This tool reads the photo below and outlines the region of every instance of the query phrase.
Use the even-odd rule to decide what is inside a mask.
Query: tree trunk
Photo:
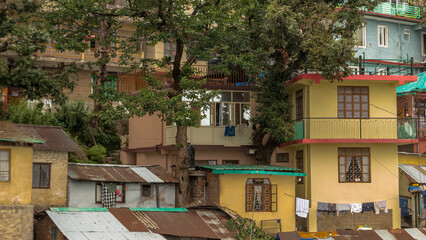
[[[176,158],[175,177],[179,182],[178,190],[176,195],[177,199],[176,199],[178,207],[182,207],[189,203],[189,185],[190,187],[189,180],[188,167],[189,167],[188,163],[187,140],[187,126],[181,126],[177,125],[176,142]]]

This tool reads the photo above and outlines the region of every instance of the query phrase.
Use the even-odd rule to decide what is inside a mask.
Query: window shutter
[[[254,199],[254,185],[252,184],[246,184],[246,212],[251,212],[253,211]]]
[[[263,211],[266,212],[270,212],[271,210],[272,205],[271,202],[271,185],[269,184],[263,184],[262,199]]]
[[[276,212],[277,210],[277,184],[273,184],[269,186],[271,186],[271,210],[272,212]]]

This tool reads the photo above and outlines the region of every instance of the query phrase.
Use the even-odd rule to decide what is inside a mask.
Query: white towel
[[[352,203],[351,206],[351,211],[352,215],[354,213],[361,213],[362,211],[362,203]]]
[[[388,201],[385,200],[381,201],[375,202],[375,210],[376,214],[379,214],[380,213],[380,209],[384,209],[384,212],[387,213],[388,213],[387,202]]]
[[[296,215],[303,218],[307,218],[307,217],[309,210],[309,200],[304,199],[296,197]]]
[[[337,209],[336,215],[339,216],[339,212],[342,211],[347,211],[351,208],[350,206],[352,205],[348,204],[337,204],[336,211]]]

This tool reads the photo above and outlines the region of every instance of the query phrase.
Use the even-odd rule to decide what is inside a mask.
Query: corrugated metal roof
[[[177,182],[171,175],[167,173],[165,169],[159,166],[151,167],[137,167],[138,172],[134,172],[134,166],[124,165],[98,164],[89,164],[69,163],[68,170],[68,178],[75,180],[91,181],[114,182],[122,182],[153,183],[161,183],[165,182],[169,183],[173,183]],[[158,172],[161,172],[161,176],[157,176]],[[151,171],[153,169],[156,171]]]
[[[61,232],[70,240],[96,240],[100,239],[123,240],[136,239],[161,240],[165,239],[161,235],[148,232],[130,232],[109,212],[59,212],[45,211]]]
[[[36,144],[33,148],[37,150],[51,151],[64,152],[76,152],[81,151],[77,144],[63,131],[62,127],[56,126],[29,125],[23,124],[17,124],[18,126],[29,129],[33,129],[37,133],[40,138],[44,140],[44,143],[40,144]]]
[[[396,238],[399,240],[417,240],[414,238],[403,229],[390,229],[389,232],[391,232],[395,237]]]
[[[399,168],[413,180],[417,183],[426,183],[426,172],[423,168],[418,166],[419,165],[400,164],[399,163]]]
[[[222,212],[213,212],[212,210],[202,209],[197,209],[199,210],[194,210],[210,228],[211,229],[215,232],[220,239],[233,239],[233,233],[229,231],[226,227],[226,224],[230,217],[226,218],[224,213]]]
[[[421,240],[425,240],[426,238],[426,237],[419,229],[415,228],[408,228],[404,229],[404,230],[415,239]]]
[[[3,121],[0,121],[0,141],[9,142],[11,142],[23,144],[35,144],[35,143],[39,144],[44,143],[44,141],[34,129],[28,128],[23,127],[16,124],[11,123]]]

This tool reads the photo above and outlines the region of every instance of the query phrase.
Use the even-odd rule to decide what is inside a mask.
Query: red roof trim
[[[366,59],[364,60],[365,62],[378,63],[392,65],[407,66],[411,66],[411,64],[405,63],[407,64],[402,64],[394,62],[379,60],[372,60]],[[425,65],[419,64],[415,64],[417,65],[413,65],[413,67],[422,67]]]
[[[303,144],[322,143],[398,143],[402,144],[404,143],[409,144],[413,143],[417,143],[420,141],[417,139],[301,139],[299,140],[295,140],[290,142],[282,143],[278,146],[282,147],[297,144]]]
[[[406,83],[407,82],[413,82],[417,81],[417,76],[415,75],[408,75],[410,76],[402,75],[351,75],[343,79],[346,80],[356,80],[377,81],[397,81],[402,85]],[[315,80],[315,84],[326,78],[323,77],[319,74],[302,74],[292,79],[286,83],[286,86],[288,86],[303,79]]]

